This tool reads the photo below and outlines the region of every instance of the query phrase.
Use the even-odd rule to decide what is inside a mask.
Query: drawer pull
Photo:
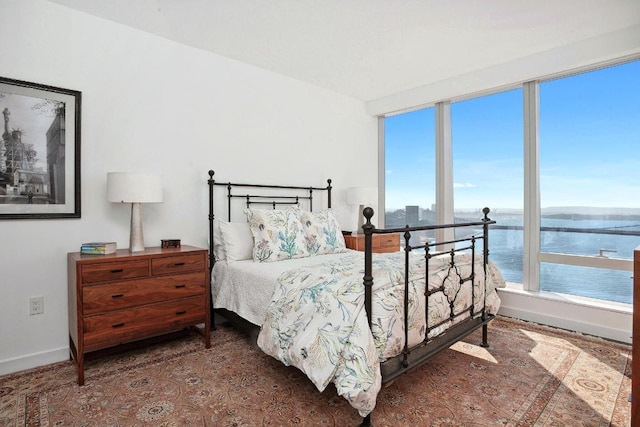
[[[119,273],[123,272],[123,269],[121,268],[119,269],[113,269],[109,271],[112,273]]]
[[[186,310],[184,310],[176,312],[176,315],[182,315],[186,313]]]
[[[180,263],[175,263],[171,266],[173,267],[177,267],[185,265],[185,262],[178,262]]]
[[[120,298],[124,296],[124,294],[116,294],[111,296],[113,297],[111,298]]]
[[[124,323],[120,323],[112,325],[112,328],[119,328],[124,326]]]
[[[176,287],[174,288],[184,288],[187,286],[184,284],[179,284],[174,286]]]

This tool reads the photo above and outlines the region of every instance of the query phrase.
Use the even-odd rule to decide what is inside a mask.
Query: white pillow
[[[305,240],[305,235],[299,218],[300,210],[296,207],[291,207],[284,210],[245,209],[250,228],[254,239],[253,260],[257,262],[269,262],[309,256]]]
[[[341,228],[334,214],[329,208],[325,210],[316,212],[302,212],[300,218],[305,234],[307,249],[311,255],[321,254],[338,253],[346,251],[345,243]]]
[[[213,250],[216,261],[221,261],[226,259],[224,248],[224,244],[222,238],[220,224],[222,221],[215,219],[213,225],[214,230],[213,234],[214,238]]]
[[[252,233],[248,223],[244,222],[221,222],[219,224],[226,260],[229,263],[236,261],[252,259],[253,253],[254,242]]]

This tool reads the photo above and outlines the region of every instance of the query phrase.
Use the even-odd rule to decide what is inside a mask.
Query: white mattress
[[[327,254],[276,262],[262,263],[251,260],[237,261],[230,263],[223,261],[216,261],[212,274],[211,290],[214,308],[223,308],[234,312],[255,325],[261,326],[263,322],[265,313],[271,299],[278,277],[284,272],[293,268],[312,265],[321,264],[341,258],[348,254],[352,254],[356,251],[347,250],[347,252],[335,254]],[[363,261],[363,276],[364,274],[364,259]]]

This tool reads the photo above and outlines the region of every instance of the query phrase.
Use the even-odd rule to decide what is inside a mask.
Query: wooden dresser
[[[631,416],[631,426],[640,426],[640,246],[634,250],[633,289],[633,321],[632,344],[632,371]]]
[[[88,255],[77,253],[68,253],[68,291],[70,352],[77,365],[78,385],[84,385],[84,361],[86,353],[183,329],[189,327],[204,324],[203,334],[206,348],[210,348],[210,286],[208,272],[208,252],[204,249],[187,246],[176,248],[147,248],[142,252],[130,253],[127,248],[108,255]]]
[[[397,232],[392,234],[376,234],[372,235],[372,251],[378,253],[396,252],[400,250],[400,236]],[[364,251],[365,242],[364,241],[364,234],[360,234],[358,235],[345,235],[344,237],[347,248],[360,251]]]

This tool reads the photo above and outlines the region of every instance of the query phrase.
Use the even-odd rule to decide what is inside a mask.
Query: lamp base
[[[140,252],[145,250],[144,244],[143,231],[141,216],[141,203],[132,203],[131,210],[130,238],[129,252]]]
[[[363,232],[363,228],[362,228],[365,223],[364,218],[363,211],[365,207],[365,205],[361,204],[360,206],[359,204],[358,217],[358,224],[355,231],[351,233],[353,234],[351,235],[359,235],[364,234]]]

